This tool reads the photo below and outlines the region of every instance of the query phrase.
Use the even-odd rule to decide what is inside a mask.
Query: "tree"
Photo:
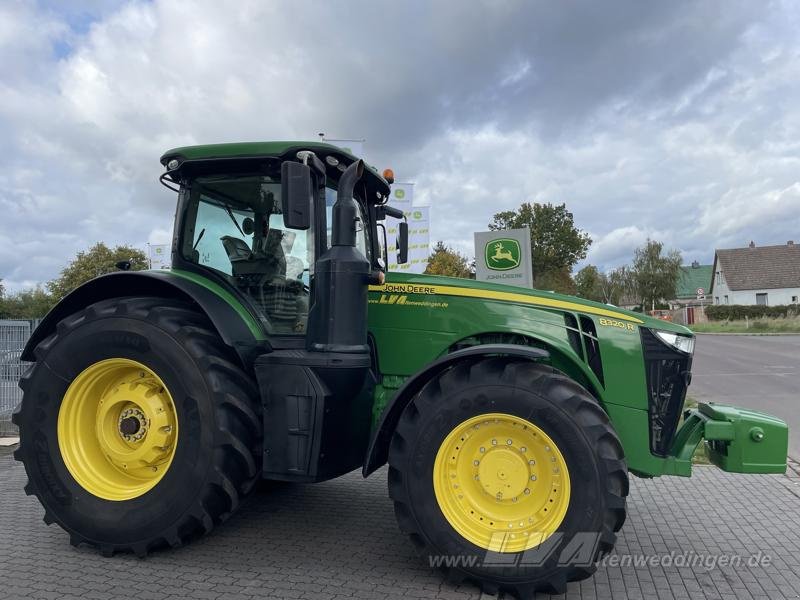
[[[603,275],[602,283],[603,285],[603,301],[608,304],[619,305],[624,298],[633,294],[634,286],[631,269],[626,266],[622,266]]]
[[[87,281],[101,275],[117,271],[116,263],[123,261],[130,261],[132,270],[143,270],[148,268],[149,264],[145,252],[129,246],[118,246],[111,249],[102,242],[99,242],[87,250],[79,252],[67,267],[63,269],[59,277],[49,282],[47,287],[57,302],[70,292]]]
[[[435,246],[433,252],[430,256],[427,268],[426,267],[425,274],[450,276],[451,277],[470,278],[473,273],[467,259],[457,251],[450,248],[441,241],[438,241]]]
[[[603,303],[618,305],[624,297],[631,295],[632,288],[631,279],[631,271],[629,267],[623,266],[606,273],[601,272],[593,265],[588,265],[577,273],[575,278],[576,290],[576,296]]]
[[[540,274],[534,277],[534,287],[537,289],[557,292],[562,294],[575,295],[576,291],[576,286],[569,270],[565,268],[551,270]]]
[[[575,281],[576,295],[583,298],[599,302],[606,302],[605,289],[605,275],[599,272],[596,266],[592,265],[587,265],[578,272],[575,277]]]
[[[0,318],[21,319],[35,319],[44,317],[48,311],[52,308],[55,303],[54,299],[47,291],[40,287],[33,288],[35,289],[26,290],[0,298]]]
[[[495,214],[492,222],[488,225],[490,230],[514,229],[525,227],[530,228],[533,273],[536,279],[548,273],[562,271],[556,278],[563,278],[563,271],[569,272],[576,263],[584,258],[592,241],[589,235],[575,226],[573,216],[566,208],[565,204],[558,205],[533,203],[523,203],[517,211],[506,211]]]
[[[657,303],[668,300],[674,297],[682,259],[680,252],[672,250],[662,255],[663,243],[648,239],[644,246],[636,249],[631,272],[633,286],[636,296],[641,302],[643,307],[649,306],[653,311]]]

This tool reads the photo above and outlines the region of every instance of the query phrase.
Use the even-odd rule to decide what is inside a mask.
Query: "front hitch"
[[[725,471],[739,473],[750,473],[781,474],[785,472],[788,447],[788,428],[785,422],[773,416],[751,410],[711,403],[700,403],[697,408],[688,410],[684,414],[684,421],[676,435],[668,457],[665,474],[691,476],[691,460],[699,444],[705,440],[708,457],[713,464]]]

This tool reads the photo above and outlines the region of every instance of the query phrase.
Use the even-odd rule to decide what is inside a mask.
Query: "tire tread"
[[[214,374],[208,378],[219,430],[214,438],[212,475],[185,514],[167,529],[150,539],[120,544],[95,544],[61,523],[48,512],[44,521],[58,523],[70,533],[70,543],[75,546],[85,543],[95,546],[102,555],[110,556],[117,552],[131,552],[141,557],[161,546],[178,547],[210,531],[234,512],[260,476],[260,408],[255,387],[251,379],[239,365],[235,353],[223,343],[210,321],[190,303],[172,299],[152,297],[126,297],[101,301],[63,319],[57,324],[56,331],[39,343],[34,352],[37,362],[22,378],[20,385],[24,391],[39,364],[43,364],[49,350],[57,344],[59,339],[85,322],[106,317],[121,316],[145,321],[165,331],[178,340],[195,361]],[[24,444],[28,414],[18,409],[13,419],[20,429],[20,438]],[[42,496],[30,477],[24,491],[29,495],[35,495],[42,501]],[[14,454],[17,460],[25,462],[21,446]]]
[[[556,369],[539,363],[498,357],[459,363],[428,383],[404,410],[390,444],[388,486],[400,530],[409,536],[420,554],[437,552],[426,541],[426,537],[411,508],[411,500],[404,484],[404,465],[408,464],[409,445],[405,440],[413,438],[413,433],[419,422],[425,420],[427,410],[434,405],[441,393],[493,380],[517,387],[524,387],[548,397],[578,423],[592,447],[603,446],[605,454],[599,457],[597,463],[606,484],[601,536],[594,558],[595,563],[614,548],[617,533],[624,523],[626,514],[625,508],[628,491],[628,476],[622,446],[606,413],[593,396],[580,385]],[[597,567],[571,566],[556,570],[545,580],[510,583],[481,577],[459,568],[442,566],[440,570],[449,578],[472,581],[488,594],[507,592],[519,598],[532,598],[536,592],[564,594],[568,582],[582,580],[592,575]]]

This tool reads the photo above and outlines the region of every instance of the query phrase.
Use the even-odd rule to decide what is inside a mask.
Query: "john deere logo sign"
[[[497,231],[475,232],[474,241],[476,280],[481,281],[528,287],[532,287],[532,268],[530,240],[530,232],[528,228]]]
[[[489,241],[485,247],[485,263],[488,268],[492,270],[501,271],[513,269],[520,265],[521,257],[521,252],[518,240],[507,238],[501,238]]]
[[[395,198],[399,199],[403,199],[405,196],[405,190],[401,188],[399,188],[394,191]]]

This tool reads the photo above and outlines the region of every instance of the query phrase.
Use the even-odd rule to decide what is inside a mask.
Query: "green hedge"
[[[705,308],[705,313],[709,320],[714,321],[741,320],[747,319],[789,317],[800,315],[800,306],[796,305],[781,305],[775,306],[753,305],[712,305]]]

